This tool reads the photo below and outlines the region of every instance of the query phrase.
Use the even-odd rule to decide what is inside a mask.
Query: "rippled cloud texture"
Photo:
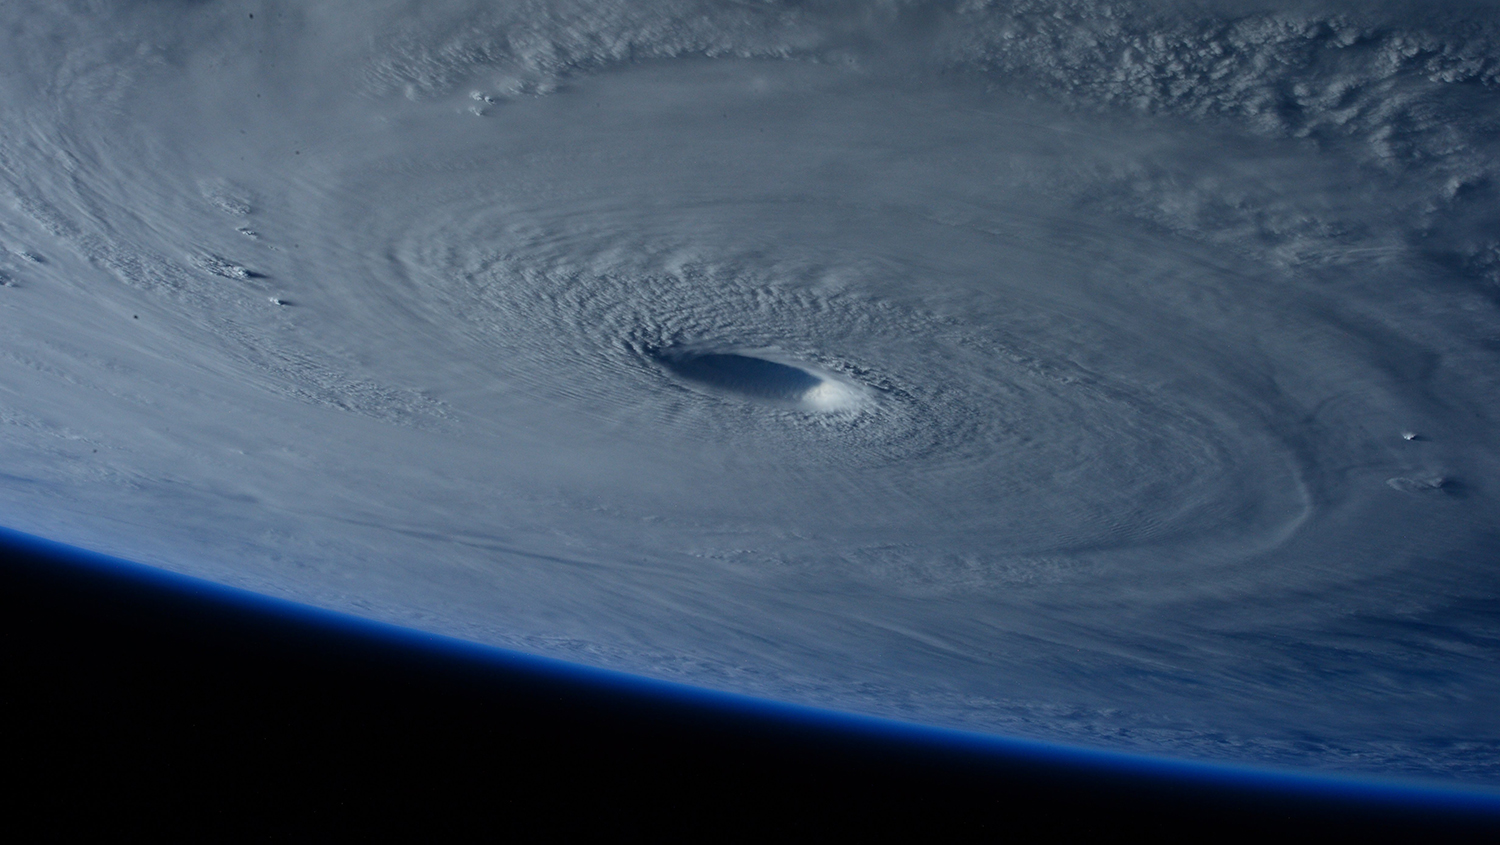
[[[1500,456],[1500,19],[1489,5],[1204,3],[268,2],[6,3],[0,65],[0,514],[9,526],[239,586],[493,644],[734,691],[984,731],[1217,759],[1500,782],[1497,460]]]

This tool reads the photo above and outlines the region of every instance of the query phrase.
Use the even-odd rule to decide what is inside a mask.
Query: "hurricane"
[[[1500,24],[1491,3],[1254,2],[613,0],[78,3],[6,3],[0,67],[0,518],[8,526],[169,570],[424,631],[728,692],[986,733],[1196,759],[1500,784],[1500,758]]]

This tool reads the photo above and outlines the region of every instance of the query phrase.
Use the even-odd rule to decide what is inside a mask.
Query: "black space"
[[[729,713],[682,700],[488,660],[312,615],[278,614],[207,589],[0,537],[0,614],[4,627],[5,760],[10,773],[8,828],[28,825],[54,839],[84,830],[142,833],[186,832],[209,841],[302,839],[311,835],[421,832],[424,840],[470,833],[549,840],[584,832],[613,838],[634,833],[710,840],[740,833],[803,839],[875,834],[927,840],[1092,837],[1112,840],[1134,833],[1250,834],[1315,833],[1388,837],[1475,836],[1497,820],[1382,807],[1363,799],[1335,803],[1023,761],[800,723],[776,716]]]

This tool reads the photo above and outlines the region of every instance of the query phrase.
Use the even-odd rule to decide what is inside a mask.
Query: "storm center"
[[[699,386],[757,401],[815,411],[832,411],[853,409],[863,397],[863,390],[832,375],[817,372],[813,368],[775,360],[746,352],[667,350],[654,356],[664,367],[678,377]]]

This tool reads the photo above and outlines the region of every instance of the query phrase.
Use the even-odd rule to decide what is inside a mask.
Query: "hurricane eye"
[[[859,389],[832,376],[817,373],[812,368],[774,360],[758,354],[742,352],[669,349],[654,353],[653,357],[671,374],[695,386],[759,402],[800,408],[811,411],[845,410],[855,406],[862,393]]]

